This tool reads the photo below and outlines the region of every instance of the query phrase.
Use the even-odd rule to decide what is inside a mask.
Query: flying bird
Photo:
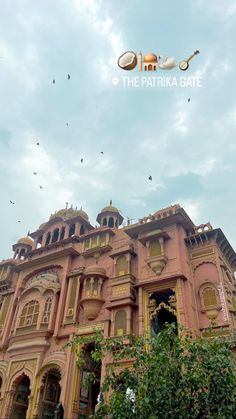
[[[188,102],[190,102],[190,98],[188,98]]]
[[[21,223],[21,221],[19,220],[16,222]]]
[[[67,121],[66,125],[69,126],[69,123]]]
[[[70,80],[70,74],[68,74],[67,77],[68,80]]]
[[[104,154],[103,150],[102,152],[101,150],[100,154]]]
[[[38,142],[35,144],[38,146],[41,144]]]
[[[39,188],[40,186],[40,189],[44,189],[43,188],[40,184]]]
[[[33,172],[34,175],[37,175],[37,172]]]
[[[55,79],[53,79],[53,84],[55,84]]]
[[[11,205],[12,204],[14,204],[16,203],[10,200]]]
[[[83,158],[82,157],[80,161],[81,161],[82,164],[83,162]]]
[[[147,178],[151,181],[152,181],[152,177],[151,175]]]

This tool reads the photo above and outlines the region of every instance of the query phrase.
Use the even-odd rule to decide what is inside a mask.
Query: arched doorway
[[[154,336],[158,334],[166,325],[171,324],[175,324],[177,333],[177,328],[176,305],[176,300],[175,293],[171,290],[165,290],[167,291],[157,292],[153,293],[150,297],[149,311],[150,313],[150,322],[151,334]]]
[[[84,350],[84,366],[81,370],[80,390],[79,405],[79,419],[88,419],[91,415],[95,413],[95,408],[100,390],[101,365],[101,364],[94,361],[91,356],[91,351],[94,350],[94,345],[90,343]],[[92,372],[93,376],[93,381],[89,383],[88,377]]]
[[[52,368],[47,371],[43,377],[42,382],[40,389],[39,411],[39,415],[40,419],[54,419],[55,410],[56,406],[59,402],[61,390],[60,383],[61,378],[61,374],[58,368]]]
[[[24,374],[14,383],[15,391],[11,412],[10,419],[26,419],[26,416],[29,402],[30,388],[30,379]]]

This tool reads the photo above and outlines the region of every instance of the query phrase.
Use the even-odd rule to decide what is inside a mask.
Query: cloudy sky
[[[65,206],[66,201],[87,211],[91,221],[95,224],[96,214],[111,200],[122,212],[123,216],[135,219],[174,203],[181,203],[196,224],[209,221],[216,227],[221,227],[232,245],[236,248],[236,165],[236,91],[235,87],[236,65],[235,47],[236,29],[236,0],[181,0],[177,2],[170,0],[131,0],[127,1],[109,0],[2,0],[0,18],[0,248],[0,259],[11,256],[11,245],[48,219],[51,213]],[[125,50],[141,50],[145,53],[152,51],[158,55],[174,56],[178,62],[199,48],[200,54],[191,61],[189,74],[201,74],[203,81],[202,89],[115,89],[111,84],[112,77],[125,73],[116,66],[117,59]],[[150,174],[154,177],[152,183],[147,179]],[[72,79],[66,80],[68,72]]]

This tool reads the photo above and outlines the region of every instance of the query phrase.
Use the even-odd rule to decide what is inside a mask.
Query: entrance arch
[[[25,374],[24,373],[14,381],[13,386],[13,390],[14,394],[13,399],[12,406],[11,410],[10,419],[26,419],[29,402],[30,388],[30,381],[29,377]]]
[[[95,413],[96,405],[98,401],[98,397],[100,392],[101,367],[101,363],[99,362],[96,363],[91,357],[91,353],[94,349],[94,344],[92,343],[83,348],[84,354],[84,365],[81,369],[80,374],[81,374],[80,381],[79,407],[79,417],[86,419],[91,415]],[[88,385],[87,379],[89,374],[93,373],[94,377],[93,382]]]
[[[61,373],[59,368],[55,367],[50,367],[52,368],[47,369],[43,376],[41,383],[39,397],[37,412],[40,419],[53,419],[55,414],[56,405],[59,403],[61,390],[60,382],[61,378]]]
[[[176,304],[176,298],[175,294],[172,290],[168,289],[167,290],[159,291],[153,293],[150,297],[149,311],[150,319],[150,323],[151,335],[154,336],[158,334],[167,324],[174,324],[177,333],[177,327]]]

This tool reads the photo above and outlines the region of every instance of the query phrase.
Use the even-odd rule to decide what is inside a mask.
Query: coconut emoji
[[[127,51],[119,57],[118,62],[118,66],[123,69],[126,70],[131,70],[135,68],[137,64],[137,57],[134,51]]]

